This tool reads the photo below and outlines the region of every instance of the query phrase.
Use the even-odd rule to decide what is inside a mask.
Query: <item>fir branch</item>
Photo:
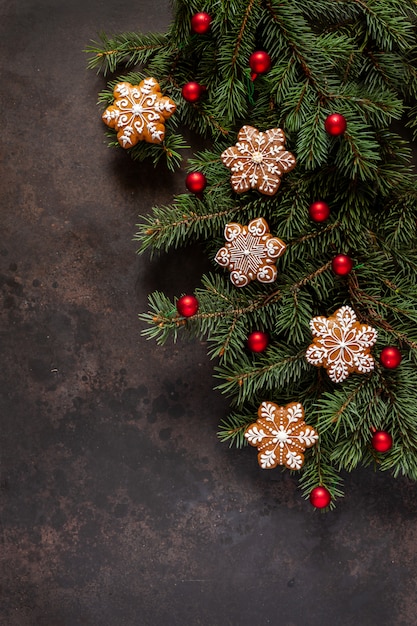
[[[142,330],[142,335],[148,339],[154,339],[158,345],[163,345],[170,337],[175,343],[178,336],[178,332],[180,328],[185,326],[185,320],[178,316],[176,308],[166,296],[160,292],[154,292],[148,296],[148,300],[150,309],[149,313],[142,313],[138,316],[140,320],[146,323],[148,327]]]
[[[204,313],[201,319],[205,323],[206,333],[210,346],[208,352],[211,357],[219,357],[223,363],[238,361],[246,341],[248,320],[252,320],[253,325],[258,320],[261,325],[267,325],[267,318],[273,316],[273,306],[281,299],[281,294],[277,292],[262,294],[258,294],[256,288],[252,290],[243,297],[225,290],[223,284],[219,281],[215,281],[210,277],[203,277],[204,290],[197,289],[196,292],[206,311],[214,306],[215,310],[210,313]],[[206,324],[210,317],[210,325]]]
[[[186,327],[189,333],[195,336],[201,337],[205,336],[212,345],[208,352],[213,357],[220,356],[224,362],[235,359],[241,352],[246,338],[245,318],[251,316],[266,323],[265,311],[269,310],[273,304],[278,302],[281,296],[279,292],[258,294],[256,286],[242,295],[237,294],[231,285],[224,286],[220,277],[202,276],[203,287],[197,288],[195,292],[200,304],[198,312],[192,316],[185,319],[178,315],[175,304],[159,292],[149,295],[150,312],[140,315],[140,319],[150,326],[143,331],[144,336],[155,339],[159,344],[163,344],[171,334],[176,342],[179,329]],[[245,331],[238,333],[238,325]],[[234,331],[230,334],[230,325]]]
[[[329,507],[329,511],[335,508],[337,499],[343,497],[343,481],[338,471],[332,465],[328,455],[324,453],[322,445],[319,438],[319,443],[311,449],[302,471],[299,477],[299,482],[303,498],[308,499],[312,490],[318,486],[322,486],[326,488],[331,495],[331,501]]]
[[[239,447],[245,445],[244,431],[267,394],[282,404],[297,398],[305,408],[309,423],[319,431],[319,442],[306,455],[299,483],[306,498],[315,486],[324,485],[335,500],[342,495],[341,471],[350,471],[360,463],[417,479],[417,422],[415,418],[415,390],[417,386],[417,185],[410,167],[410,145],[391,130],[392,121],[409,116],[408,126],[417,135],[416,4],[414,0],[299,0],[285,3],[281,0],[209,1],[203,6],[213,17],[210,32],[198,37],[190,31],[190,18],[201,6],[197,0],[175,0],[173,22],[166,35],[123,34],[92,44],[90,65],[106,72],[128,67],[135,71],[120,78],[135,83],[148,75],[155,76],[164,91],[178,104],[176,114],[168,122],[165,143],[159,146],[140,145],[129,153],[134,158],[166,159],[172,168],[180,163],[183,127],[215,142],[212,147],[191,157],[187,171],[202,171],[209,182],[201,197],[180,193],[169,206],[154,207],[138,226],[139,251],[165,251],[192,241],[204,241],[211,260],[221,244],[225,223],[235,219],[244,222],[263,215],[274,233],[288,243],[275,284],[253,283],[242,289],[234,288],[224,270],[203,277],[194,292],[200,304],[196,314],[187,319],[180,316],[173,301],[157,291],[149,297],[149,311],[139,316],[146,325],[143,335],[160,343],[183,336],[206,339],[208,355],[217,360],[215,375],[220,390],[239,408],[220,423],[219,438]],[[309,365],[304,352],[311,339],[310,317],[334,311],[345,303],[353,306],[359,320],[378,328],[374,370],[368,375],[353,374],[341,385],[334,385],[323,369]],[[220,160],[221,152],[235,141],[238,129],[245,123],[264,129],[280,126],[285,130],[289,149],[297,155],[297,169],[284,177],[278,195],[269,198],[253,190],[238,195],[231,190],[230,175]],[[261,47],[271,55],[272,67],[265,75],[250,82],[248,61],[251,51]],[[400,367],[393,372],[385,370],[378,361],[380,345],[398,344],[404,356]],[[386,429],[395,438],[392,450],[382,457],[370,444],[373,428]],[[350,255],[356,264],[348,277],[337,277],[330,270],[332,257],[341,251]],[[346,117],[347,132],[333,139],[324,130],[325,118],[336,110]],[[260,354],[247,351],[247,337],[254,328],[270,332],[270,345]],[[328,202],[332,212],[326,224],[311,223],[308,207],[317,198]],[[180,89],[191,79],[207,87],[197,103],[185,102]],[[100,95],[101,104],[113,102],[112,81]]]
[[[234,401],[239,406],[248,399],[256,397],[260,389],[268,391],[277,388],[283,388],[287,385],[293,385],[297,384],[309,368],[303,351],[291,355],[283,346],[276,345],[266,350],[270,357],[265,363],[265,357],[259,357],[259,364],[252,365],[248,362],[243,362],[245,366],[243,370],[236,371],[236,367],[215,367],[216,377],[225,381],[215,387],[228,396],[235,396]]]
[[[234,446],[238,448],[244,447],[247,443],[244,434],[246,429],[255,419],[253,415],[233,413],[220,421],[218,435],[221,442],[228,442],[230,447]]]
[[[314,280],[324,272],[328,271],[332,265],[332,261],[330,261],[325,264],[313,272],[296,283],[292,286],[291,290],[294,292],[302,287],[306,285]]]
[[[250,0],[245,11],[240,29],[236,38],[236,44],[233,50],[231,61],[231,68],[234,69],[239,55],[239,52],[244,35],[246,26],[248,22],[250,14],[252,10],[254,5],[257,0]]]
[[[352,406],[356,407],[358,397],[369,384],[370,377],[363,377],[361,378],[357,376],[354,383],[349,384],[349,390],[347,384],[344,390],[339,393],[333,391],[323,393],[317,403],[317,411],[319,414],[318,426],[321,434],[332,428],[334,432],[334,427],[340,430],[341,421],[346,414],[348,409]]]
[[[167,36],[160,34],[149,34],[145,35],[134,33],[125,33],[109,39],[105,33],[100,33],[100,42],[93,42],[85,50],[85,52],[92,55],[88,62],[88,69],[93,69],[97,68],[97,72],[101,72],[105,75],[115,71],[118,66],[123,64],[126,68],[140,63],[145,64],[153,55],[167,48],[168,41]]]
[[[382,310],[390,314],[394,314],[396,318],[405,318],[409,320],[413,328],[417,321],[417,296],[413,302],[408,303],[408,307],[400,307],[398,304],[394,305],[386,298],[376,297],[368,293],[359,286],[358,275],[352,274],[349,278],[348,282],[350,295],[352,303],[357,303],[361,308],[360,315],[361,319],[367,320],[369,324],[378,326],[394,338],[393,339],[407,345],[412,349],[417,350],[417,343],[409,338],[406,333],[400,331],[391,324],[380,312]],[[398,303],[398,296],[394,299]],[[365,306],[367,311],[365,314]]]
[[[238,214],[241,209],[235,206],[221,210],[216,210],[212,202],[209,206],[197,198],[186,195],[181,195],[176,197],[176,202],[170,206],[154,207],[153,213],[144,217],[142,223],[137,224],[138,231],[133,239],[141,243],[137,253],[142,253],[149,248],[165,251],[182,243],[185,237],[194,238],[200,237],[216,224],[219,229],[223,227],[225,222]]]
[[[333,232],[336,229],[340,228],[341,224],[339,221],[337,221],[327,225],[327,226],[317,231],[308,233],[303,235],[293,242],[289,242],[289,246],[293,247],[297,246],[301,246],[306,243],[318,238],[322,239],[325,234]],[[329,268],[324,266],[321,271],[324,271]]]
[[[365,12],[367,26],[375,39],[377,44],[383,49],[390,50],[397,46],[404,51],[408,50],[413,39],[412,26],[409,20],[405,19],[405,15],[403,12],[404,2],[381,3],[362,0],[354,0],[361,8]]]
[[[324,87],[321,83],[320,72],[316,71],[308,61],[307,56],[303,53],[303,49],[313,49],[313,38],[311,30],[306,20],[300,14],[296,15],[290,6],[286,6],[281,3],[275,8],[272,2],[266,2],[267,8],[274,23],[278,25],[281,32],[285,38],[287,43],[307,80],[317,88],[319,92],[325,91]]]

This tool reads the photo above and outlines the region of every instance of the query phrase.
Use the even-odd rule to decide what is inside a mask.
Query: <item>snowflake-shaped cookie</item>
[[[304,410],[302,404],[294,402],[281,407],[271,402],[263,402],[258,410],[258,418],[256,422],[247,427],[244,436],[251,445],[258,448],[258,462],[262,469],[271,469],[279,465],[284,465],[288,468],[294,470],[300,469],[304,462],[304,454],[305,449],[313,446],[318,441],[318,433],[304,422]]]
[[[267,222],[262,218],[258,218],[249,222],[247,226],[236,223],[228,223],[225,227],[225,234],[226,244],[217,252],[215,259],[220,265],[229,269],[231,273],[230,279],[236,287],[243,287],[251,281],[256,279],[264,283],[272,283],[277,277],[276,259],[284,253],[286,246],[282,240],[270,234]]]
[[[246,125],[239,131],[237,145],[227,148],[221,155],[222,163],[232,171],[231,182],[233,189],[239,194],[252,188],[257,189],[263,194],[273,196],[277,191],[281,182],[280,178],[283,174],[292,170],[296,164],[296,160],[293,154],[284,149],[285,139],[284,133],[280,128],[276,128],[261,132],[254,128]]]
[[[176,110],[176,105],[170,98],[162,95],[159,85],[154,78],[146,78],[137,85],[133,85],[127,82],[118,83],[114,88],[114,103],[103,112],[102,119],[106,125],[117,130],[117,138],[122,148],[131,148],[142,140],[151,143],[161,143],[165,135],[165,120],[171,116]]]
[[[312,319],[310,324],[314,337],[313,342],[308,348],[306,352],[307,361],[313,365],[325,367],[331,380],[337,383],[346,379],[352,372],[367,373],[373,370],[375,365],[373,357],[370,353],[370,349],[375,343],[377,339],[377,331],[370,326],[364,325],[357,321],[355,313],[351,307],[343,306],[328,318],[320,316]]]

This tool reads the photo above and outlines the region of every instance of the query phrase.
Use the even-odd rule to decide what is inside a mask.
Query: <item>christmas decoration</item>
[[[318,486],[313,489],[310,494],[310,501],[313,506],[317,508],[324,508],[328,507],[331,501],[331,494],[326,488],[322,486]]]
[[[393,442],[392,436],[388,432],[382,431],[377,431],[373,433],[372,440],[372,446],[377,452],[384,453],[390,450],[392,446]]]
[[[199,307],[199,303],[197,299],[194,295],[184,295],[178,299],[176,304],[177,310],[180,315],[184,317],[190,317],[196,314]]]
[[[255,51],[250,55],[249,60],[249,66],[252,71],[251,78],[255,79],[258,74],[263,74],[269,71],[271,67],[271,59],[268,53],[264,51]]]
[[[204,190],[207,184],[207,180],[202,172],[190,172],[186,177],[185,183],[188,190],[195,194],[201,194]]]
[[[285,252],[286,246],[284,242],[270,234],[267,222],[262,218],[258,218],[251,221],[246,227],[236,223],[227,223],[224,232],[226,243],[216,254],[215,259],[218,264],[229,269],[231,273],[230,278],[235,287],[243,287],[255,279],[263,283],[270,283],[274,281],[277,275],[276,260]]]
[[[257,189],[263,194],[273,196],[277,191],[281,182],[281,176],[295,167],[296,163],[294,155],[284,149],[285,136],[282,130],[275,128],[262,133],[250,126],[245,126],[239,131],[237,146],[230,147],[221,154],[222,163],[232,171],[231,183],[235,192],[240,193],[253,189]]]
[[[344,134],[348,125],[345,118],[342,114],[335,113],[328,116],[325,121],[325,128],[328,134],[332,136],[339,136]]]
[[[210,29],[211,24],[212,20],[211,16],[205,12],[200,12],[193,15],[191,19],[191,27],[193,32],[197,34],[206,34]]]
[[[402,355],[400,351],[397,347],[393,346],[387,346],[382,349],[380,356],[380,361],[383,366],[388,369],[393,369],[397,368],[400,364],[402,360]]]
[[[417,385],[416,281],[417,185],[410,157],[409,136],[417,137],[417,29],[417,7],[415,0],[267,2],[206,0],[200,7],[192,0],[173,0],[173,22],[166,33],[126,33],[90,45],[90,66],[113,78],[98,99],[104,108],[112,103],[115,77],[137,83],[143,75],[157,76],[163,91],[178,94],[186,81],[197,81],[189,94],[198,107],[182,96],[162,145],[140,141],[130,153],[134,159],[150,158],[156,164],[163,158],[172,170],[181,164],[181,150],[196,139],[187,171],[200,172],[210,181],[210,193],[179,193],[168,205],[154,207],[140,217],[136,237],[140,253],[178,250],[198,240],[212,257],[224,245],[209,273],[202,269],[198,295],[200,306],[190,325],[172,314],[176,303],[158,289],[149,295],[149,311],[140,314],[144,336],[161,344],[189,332],[201,338],[216,361],[216,385],[233,406],[219,425],[219,440],[239,448],[248,443],[244,433],[253,419],[253,405],[271,396],[279,407],[294,398],[304,406],[309,422],[320,434],[320,445],[310,451],[296,477],[306,498],[325,488],[324,506],[332,508],[343,493],[343,474],[370,461],[372,427],[382,423],[395,442],[395,454],[389,454],[377,464],[378,469],[417,481],[417,423],[415,412]],[[260,235],[249,232],[248,226],[255,217],[263,221],[288,244],[276,270],[277,258],[266,253]],[[376,367],[372,354],[378,332],[379,351],[399,345],[403,359],[399,372],[389,372],[380,358]],[[250,80],[249,56],[265,49],[274,63],[261,80]],[[256,354],[247,338],[260,329],[272,338],[267,350]],[[213,18],[209,30],[200,35],[189,23],[200,8]],[[226,225],[226,245],[219,243]],[[268,280],[255,280],[259,271]]]
[[[344,276],[350,273],[353,267],[353,263],[352,259],[348,256],[344,254],[339,254],[333,258],[332,263],[332,269],[335,274],[340,276]]]
[[[313,318],[309,323],[314,336],[313,342],[308,348],[306,354],[307,361],[313,365],[325,367],[330,378],[334,382],[338,383],[344,381],[352,372],[367,373],[373,370],[375,363],[369,349],[375,344],[377,337],[377,332],[374,328],[359,323],[353,310],[348,306],[343,306],[328,318],[320,316]]]
[[[250,333],[247,339],[247,345],[249,350],[257,353],[265,351],[269,344],[269,334],[262,331],[254,331]]]
[[[309,215],[312,220],[316,222],[323,222],[327,220],[330,215],[330,207],[326,202],[322,201],[314,201],[309,207]]]
[[[194,81],[187,82],[182,88],[182,95],[185,100],[190,103],[194,103],[198,101],[205,90],[203,86],[198,83]]]
[[[176,111],[176,105],[170,98],[162,95],[158,84],[154,78],[146,78],[135,86],[127,82],[117,83],[114,88],[114,103],[104,111],[102,118],[106,125],[117,130],[117,138],[120,145],[124,148],[132,147],[142,140],[151,143],[161,143],[165,136],[165,129],[164,122]]]
[[[279,465],[284,465],[291,470],[299,470],[304,464],[304,454],[305,449],[313,446],[318,441],[318,433],[304,422],[304,407],[299,403],[294,402],[281,407],[272,402],[263,402],[258,410],[258,419],[245,430],[245,437],[249,444],[258,448],[258,462],[262,469],[271,469]]]

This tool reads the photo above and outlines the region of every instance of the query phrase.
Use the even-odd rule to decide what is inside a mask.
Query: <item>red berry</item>
[[[212,20],[211,16],[205,12],[200,12],[193,15],[191,19],[191,27],[193,32],[197,34],[203,34],[207,33],[210,29],[211,24]]]
[[[194,81],[192,81],[185,84],[182,89],[182,95],[187,102],[193,103],[198,101],[203,93],[204,89],[200,84]]]
[[[337,136],[342,135],[346,131],[347,125],[346,119],[342,114],[335,113],[328,116],[325,121],[325,129],[329,134],[333,136]]]
[[[322,222],[328,219],[330,212],[330,207],[326,202],[322,201],[316,201],[310,205],[309,210],[309,215],[312,220],[316,222]]]
[[[260,331],[254,331],[247,337],[247,343],[248,349],[254,352],[262,352],[268,347],[269,343],[269,337],[267,333]]]
[[[348,256],[344,254],[340,254],[333,258],[332,263],[332,268],[335,274],[340,276],[344,276],[350,273],[353,267],[353,263],[352,259]]]
[[[331,494],[324,486],[319,486],[312,489],[309,499],[312,505],[317,508],[323,508],[327,507],[330,503],[331,499]]]
[[[253,73],[257,74],[261,74],[265,73],[270,69],[271,65],[271,59],[268,53],[264,51],[255,51],[250,55],[249,60],[249,66]]]
[[[376,431],[372,437],[372,445],[375,450],[382,453],[386,452],[391,449],[393,443],[393,439],[390,433],[383,431]]]
[[[197,299],[194,295],[184,295],[178,299],[176,306],[179,314],[184,317],[190,317],[197,313],[199,307],[199,303]]]
[[[400,365],[402,359],[402,355],[400,351],[397,347],[393,346],[387,346],[382,349],[380,356],[380,361],[383,366],[388,369],[394,369]]]
[[[186,177],[185,183],[188,190],[193,193],[197,194],[203,192],[207,184],[207,180],[203,173],[196,171],[198,172],[193,172],[189,173]]]

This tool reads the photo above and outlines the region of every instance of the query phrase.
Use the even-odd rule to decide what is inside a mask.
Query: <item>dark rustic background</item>
[[[106,81],[86,68],[85,46],[101,32],[164,30],[170,21],[169,0],[69,0],[0,0],[1,204],[0,281],[2,291],[0,393],[2,531],[0,624],[4,626],[264,626],[349,626],[409,626],[416,623],[417,486],[363,469],[346,478],[346,496],[334,512],[323,516],[300,497],[296,481],[286,473],[260,471],[253,449],[231,450],[216,439],[217,423],[227,411],[227,401],[213,390],[212,367],[203,344],[185,341],[159,348],[141,338],[138,313],[147,309],[147,294],[156,288],[177,295],[194,289],[206,261],[197,248],[154,259],[137,256],[133,238],[139,216],[156,204],[169,203],[174,193],[184,191],[184,171],[174,175],[146,164],[134,164],[123,151],[109,150],[96,100]]]

